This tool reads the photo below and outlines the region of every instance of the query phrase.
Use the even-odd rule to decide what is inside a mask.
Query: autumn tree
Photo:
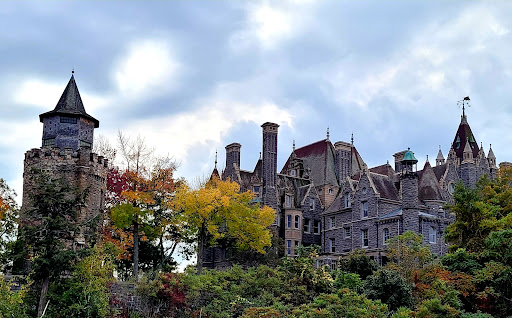
[[[16,193],[11,189],[9,187],[4,180],[0,178],[0,268],[5,262],[5,258],[4,258],[7,246],[15,237],[16,233],[16,228],[18,217],[18,206],[15,200]]]
[[[213,245],[222,239],[232,240],[235,247],[242,250],[252,249],[263,254],[265,247],[270,246],[272,235],[269,231],[269,227],[275,219],[275,211],[267,206],[262,207],[257,203],[253,202],[254,194],[249,191],[240,193],[240,186],[236,182],[218,180],[218,178],[214,178],[198,189],[192,189],[185,184],[178,188],[172,203],[173,209],[180,213],[185,225],[198,242],[198,250],[197,269],[200,274],[202,267],[202,258],[204,250],[208,244]]]
[[[162,267],[171,260],[178,244],[182,242],[186,236],[181,234],[183,229],[170,206],[175,189],[182,181],[173,177],[177,167],[175,161],[168,157],[153,157],[153,150],[148,147],[143,138],[137,137],[134,141],[119,132],[118,137],[118,146],[122,162],[122,169],[112,168],[109,174],[107,185],[109,191],[107,201],[111,207],[110,216],[113,223],[112,231],[117,232],[113,235],[123,238],[125,248],[131,246],[133,265],[133,274],[137,277],[140,265],[140,240],[149,240],[155,243],[158,256],[158,262],[157,267]],[[166,240],[170,244],[163,244]],[[122,234],[119,230],[125,231]],[[152,244],[147,247],[152,248]]]

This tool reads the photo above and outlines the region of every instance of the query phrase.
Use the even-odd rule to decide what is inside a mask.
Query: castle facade
[[[213,173],[225,180],[230,179],[239,183],[242,191],[250,190],[254,192],[258,201],[273,208],[277,215],[274,225],[275,231],[284,242],[285,255],[294,256],[296,247],[300,245],[321,245],[320,263],[328,264],[334,267],[338,259],[357,249],[363,249],[369,257],[382,264],[386,262],[386,241],[409,230],[423,235],[423,244],[430,246],[433,253],[441,256],[448,251],[443,236],[445,228],[454,221],[454,216],[444,209],[445,203],[451,203],[455,184],[460,181],[467,187],[474,187],[479,178],[485,175],[495,179],[497,173],[496,158],[491,148],[487,153],[477,143],[463,110],[460,123],[445,160],[440,147],[434,166],[428,160],[420,171],[417,167],[417,160],[410,149],[394,153],[394,166],[388,163],[374,167],[368,167],[352,142],[339,141],[332,143],[327,132],[327,138],[302,147],[293,149],[283,167],[278,171],[276,162],[277,158],[278,125],[273,123],[262,124],[262,153],[253,170],[242,170],[240,166],[240,143],[233,143],[226,146],[226,165],[221,175],[216,168]],[[204,265],[212,267],[226,266],[229,260],[222,248],[211,248],[203,254]]]

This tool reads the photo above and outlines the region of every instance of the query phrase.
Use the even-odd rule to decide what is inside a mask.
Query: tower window
[[[80,147],[91,148],[92,148],[92,144],[91,142],[83,141],[85,140],[80,140]]]
[[[60,119],[60,123],[64,123],[77,124],[77,119],[78,118],[74,117],[61,116]]]
[[[55,138],[50,138],[48,139],[43,139],[43,147],[48,146],[54,146],[55,144]]]
[[[291,228],[292,226],[292,217],[291,215],[287,215],[287,228]]]

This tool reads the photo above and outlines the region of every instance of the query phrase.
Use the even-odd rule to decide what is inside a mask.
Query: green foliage
[[[378,268],[378,264],[367,256],[363,250],[356,250],[351,253],[347,259],[340,260],[339,266],[342,270],[350,273],[354,273],[359,275],[361,279],[365,279],[369,276],[373,274]]]
[[[386,265],[390,269],[398,272],[412,283],[414,277],[414,273],[428,264],[432,262],[433,257],[429,247],[422,244],[422,236],[411,231],[407,231],[401,235],[391,238],[387,243],[387,250],[388,256],[391,261]]]
[[[49,294],[50,304],[48,313],[52,317],[106,317],[109,313],[110,309],[109,304],[109,286],[113,279],[113,272],[114,268],[113,261],[114,256],[108,252],[110,248],[107,246],[103,248],[95,247],[89,252],[90,254],[78,262],[74,267],[71,277],[63,280],[52,286]]]
[[[458,248],[455,252],[445,255],[441,260],[442,264],[447,267],[447,269],[453,272],[460,272],[472,274],[483,267],[478,261],[477,256],[473,253],[468,253],[464,248]]]
[[[398,272],[385,269],[381,269],[367,278],[363,285],[364,294],[370,299],[379,300],[388,305],[390,310],[394,311],[401,307],[407,307],[412,308],[414,301],[412,292],[413,288],[411,284],[402,276]]]
[[[347,288],[345,289],[349,289],[353,291],[358,291],[361,286],[362,286],[362,282],[358,274],[353,273],[349,273],[341,270],[337,270],[331,273],[331,274],[334,278],[334,288],[337,290]]]
[[[11,284],[5,280],[1,275],[0,277],[0,318],[22,318],[29,317],[26,313],[26,306],[24,303],[24,299],[26,295],[26,286],[19,291],[11,291]]]
[[[329,317],[348,317],[359,318],[368,317],[383,318],[387,316],[387,306],[378,301],[374,301],[370,300],[365,297],[347,289],[343,289],[334,294],[324,294],[319,296],[311,303],[302,305],[298,308],[291,311],[291,313],[286,315],[286,317],[312,318]]]
[[[419,305],[415,314],[415,317],[420,318],[454,318],[459,316],[460,312],[456,309],[452,307],[448,304],[444,304],[441,300],[437,298],[432,298],[434,299],[429,299],[424,301]]]
[[[9,187],[4,180],[0,178],[0,271],[7,262],[8,258],[8,254],[9,246],[15,238],[18,219],[18,213],[19,209],[15,200],[16,193],[11,189]]]

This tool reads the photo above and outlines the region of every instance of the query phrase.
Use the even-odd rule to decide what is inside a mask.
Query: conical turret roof
[[[64,115],[79,116],[84,117],[94,122],[95,128],[99,128],[99,121],[93,117],[86,113],[79,91],[74,78],[73,73],[54,110],[44,113],[39,116],[42,123],[43,119],[49,117],[57,115]]]
[[[488,158],[491,159],[496,159],[496,158],[493,152],[492,147],[491,145],[490,148],[488,155]]]
[[[461,117],[461,121],[452,144],[452,148],[455,152],[458,158],[463,159],[463,153],[467,143],[469,143],[472,154],[474,158],[478,157],[479,148],[475,138],[467,121],[467,117],[464,113]]]
[[[439,150],[437,155],[436,160],[444,160],[444,157],[441,150],[441,148],[439,145]]]

